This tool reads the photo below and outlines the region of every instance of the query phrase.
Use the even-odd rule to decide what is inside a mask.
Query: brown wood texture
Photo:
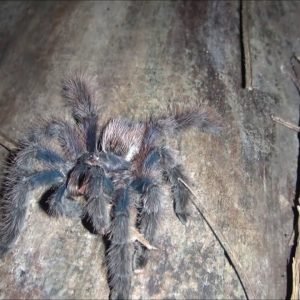
[[[13,141],[22,136],[26,127],[39,116],[48,117],[52,115],[68,118],[69,112],[60,96],[60,83],[64,74],[79,68],[96,77],[99,85],[97,100],[103,107],[101,114],[102,119],[120,115],[136,119],[166,111],[169,104],[187,105],[208,104],[223,116],[225,129],[219,138],[191,130],[171,142],[179,152],[199,199],[232,247],[246,272],[258,298],[284,298],[286,293],[286,265],[290,252],[289,242],[293,231],[293,205],[296,187],[298,146],[297,134],[271,120],[271,114],[297,124],[299,117],[299,96],[291,80],[281,70],[282,65],[289,69],[290,57],[295,52],[300,52],[299,27],[300,2],[285,1],[263,2],[248,6],[248,31],[252,68],[252,91],[242,89],[240,26],[240,5],[238,1],[180,1],[176,2],[158,1],[126,1],[114,2],[97,1],[11,2],[0,2],[0,130]],[[0,298],[106,299],[109,293],[104,258],[104,246],[100,236],[93,235],[79,223],[71,220],[50,218],[38,207],[38,192],[32,198],[25,229],[12,252],[0,261]],[[132,293],[134,299],[186,299],[245,298],[239,282],[221,247],[208,227],[191,204],[189,223],[184,227],[174,216],[171,200],[167,197],[163,202],[163,216],[153,245],[159,249],[151,252],[150,261],[143,273],[134,275]],[[7,152],[1,148],[2,163]]]

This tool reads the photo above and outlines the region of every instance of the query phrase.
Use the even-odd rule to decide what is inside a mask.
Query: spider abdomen
[[[103,132],[102,139],[102,143],[101,143],[103,151],[108,152],[112,152],[116,154],[125,158],[125,160],[130,161],[139,151],[141,147],[144,134],[145,130],[145,125],[141,123],[135,123],[125,119],[113,119],[109,121]]]

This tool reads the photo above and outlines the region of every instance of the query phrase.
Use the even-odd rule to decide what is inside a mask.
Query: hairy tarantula
[[[161,210],[161,187],[163,180],[170,185],[175,214],[184,225],[187,219],[186,208],[190,193],[178,179],[187,179],[172,153],[164,144],[164,135],[169,136],[193,126],[208,132],[217,133],[221,127],[218,115],[209,109],[197,108],[190,110],[175,110],[170,116],[150,117],[146,121],[136,122],[121,118],[113,118],[100,127],[94,101],[94,94],[90,83],[83,76],[75,75],[63,83],[63,95],[72,110],[74,121],[72,125],[62,120],[45,121],[42,126],[34,128],[19,142],[19,146],[7,170],[3,197],[0,202],[0,256],[9,250],[18,237],[24,225],[29,199],[29,192],[40,187],[44,188],[48,210],[51,215],[81,218],[88,217],[96,232],[108,238],[109,242],[107,257],[108,276],[112,299],[125,299],[129,297],[132,271],[143,267],[147,262],[148,250],[151,249]]]

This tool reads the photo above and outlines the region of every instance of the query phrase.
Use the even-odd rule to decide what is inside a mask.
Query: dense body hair
[[[197,107],[190,110],[174,110],[169,115],[150,118],[146,121],[135,122],[124,118],[113,118],[100,127],[94,96],[94,92],[89,83],[83,76],[76,75],[63,83],[63,96],[71,108],[74,121],[73,125],[57,119],[45,122],[32,130],[19,143],[19,147],[11,159],[3,186],[3,197],[0,203],[0,255],[4,254],[13,246],[24,226],[31,191],[37,188],[44,188],[44,196],[46,207],[50,215],[74,218],[88,218],[96,232],[110,239],[107,254],[108,277],[111,290],[111,299],[127,299],[130,293],[132,270],[144,267],[148,258],[148,250],[154,242],[155,234],[161,212],[162,187],[163,181],[170,185],[175,214],[183,224],[187,221],[186,209],[190,194],[185,187],[177,178],[181,178],[188,182],[188,178],[170,150],[163,143],[163,136],[181,132],[191,127],[207,132],[218,133],[221,128],[219,116],[210,109]]]

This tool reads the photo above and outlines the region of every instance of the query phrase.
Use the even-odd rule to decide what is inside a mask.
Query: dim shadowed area
[[[69,112],[60,96],[60,83],[65,73],[80,68],[97,77],[99,86],[97,102],[102,106],[101,115],[105,121],[110,116],[120,115],[137,119],[145,117],[150,113],[159,114],[171,103],[206,104],[216,109],[223,117],[225,129],[219,138],[194,131],[188,132],[172,142],[178,149],[197,195],[236,253],[258,298],[285,298],[287,277],[286,267],[293,239],[293,211],[297,174],[298,140],[295,133],[273,122],[269,116],[273,114],[298,124],[300,98],[291,80],[281,70],[281,64],[290,69],[290,58],[293,53],[300,54],[300,2],[284,1],[249,2],[248,8],[250,45],[252,57],[253,91],[242,89],[240,33],[240,5],[239,1],[117,2],[8,2],[0,2],[0,130],[15,141],[23,135],[27,126],[39,116],[48,117],[52,115],[69,118]],[[0,261],[0,298],[107,298],[109,293],[104,258],[104,245],[99,236],[91,234],[80,222],[51,218],[39,208],[38,201],[32,200],[26,228],[12,252]],[[184,227],[174,216],[171,200],[163,203],[163,215],[154,245],[160,250],[151,252],[150,261],[143,274],[134,274],[132,296],[137,299],[245,298],[239,282],[221,247],[195,208],[191,204],[189,223]],[[2,163],[7,153],[1,148]]]

